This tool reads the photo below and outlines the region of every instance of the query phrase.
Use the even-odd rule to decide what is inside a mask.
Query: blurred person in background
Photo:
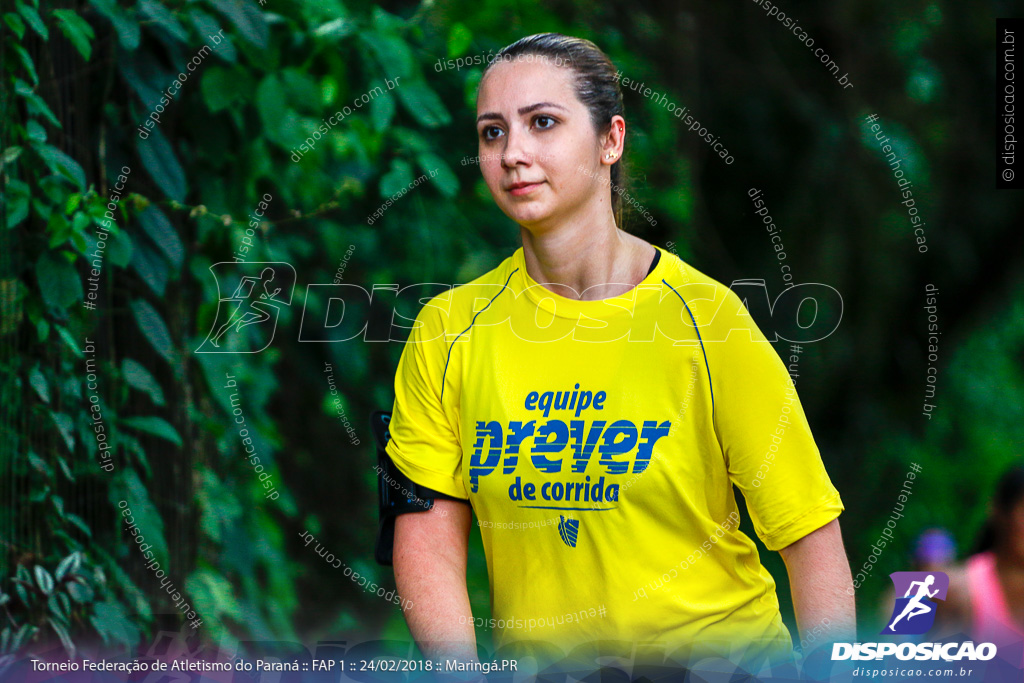
[[[939,609],[939,615],[946,615],[947,626],[963,628],[975,643],[992,642],[1002,651],[1024,642],[1024,466],[1017,465],[1005,472],[998,482],[990,508],[989,517],[982,529],[973,554],[963,564],[947,570],[950,580],[946,609]]]

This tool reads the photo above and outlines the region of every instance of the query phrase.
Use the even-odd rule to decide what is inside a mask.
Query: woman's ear
[[[601,145],[601,162],[610,165],[616,163],[622,156],[624,150],[625,130],[625,123],[624,118],[620,115],[614,115],[611,120],[607,132],[603,135]]]

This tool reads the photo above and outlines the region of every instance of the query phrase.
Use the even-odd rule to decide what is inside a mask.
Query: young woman
[[[403,514],[395,522],[394,569],[399,592],[415,606],[405,614],[411,631],[427,655],[475,656],[475,638],[465,574],[472,512],[479,517],[490,580],[494,635],[498,645],[524,640],[549,642],[563,651],[598,641],[652,642],[689,660],[740,645],[739,657],[792,657],[792,641],[779,613],[774,581],[759,560],[754,542],[739,530],[734,485],[743,493],[757,534],[786,560],[800,631],[853,640],[854,612],[851,577],[836,518],[844,507],[822,464],[787,370],[732,291],[664,250],[622,230],[619,186],[627,129],[615,67],[592,42],[551,33],[526,37],[505,48],[486,70],[478,88],[477,127],[482,174],[497,205],[519,226],[523,245],[488,274],[430,300],[419,313],[399,363],[387,453],[401,472],[417,484],[447,495],[429,513]]]

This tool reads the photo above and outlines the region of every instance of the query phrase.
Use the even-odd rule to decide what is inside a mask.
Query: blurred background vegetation
[[[232,258],[262,194],[273,196],[246,260],[291,262],[299,274],[294,304],[302,303],[306,284],[331,282],[346,253],[345,283],[465,282],[493,267],[518,246],[518,229],[494,205],[475,165],[475,90],[482,68],[437,69],[438,60],[491,52],[526,34],[553,31],[589,38],[604,49],[622,72],[689,108],[728,147],[736,162],[728,166],[659,104],[626,90],[630,192],[658,220],[655,228],[635,214],[624,227],[663,247],[672,241],[681,257],[721,282],[762,277],[773,297],[783,290],[775,253],[746,193],[759,187],[782,234],[795,282],[827,282],[844,297],[843,323],[828,340],[803,346],[797,385],[825,462],[848,507],[841,521],[855,572],[890,514],[911,461],[924,467],[891,545],[857,595],[863,614],[873,613],[890,571],[909,569],[913,538],[930,525],[949,528],[965,553],[982,523],[991,486],[1006,465],[1019,460],[1024,440],[1024,283],[1021,193],[994,190],[994,17],[1011,15],[1010,3],[940,0],[792,2],[785,8],[850,77],[845,91],[806,46],[754,2],[547,2],[436,0],[380,4],[334,0],[197,0],[193,2],[7,0],[0,25],[2,229],[0,233],[0,611],[0,654],[101,644],[108,654],[148,640],[159,629],[177,630],[181,619],[119,522],[116,501],[127,499],[156,556],[204,621],[199,633],[232,649],[236,641],[408,638],[400,612],[334,570],[301,541],[307,531],[351,568],[391,588],[391,572],[372,562],[377,510],[370,412],[389,408],[401,343],[298,344],[297,304],[284,311],[273,346],[259,354],[195,354],[216,312],[218,292],[208,266]],[[894,142],[927,224],[928,253],[919,253],[893,176],[863,121],[872,112]],[[281,496],[269,502],[244,456],[220,378],[234,373],[248,426]],[[131,168],[106,248],[96,311],[82,307],[98,227],[121,167]],[[934,419],[922,417],[926,365],[924,284],[937,284],[941,342]],[[86,338],[95,344],[99,397],[116,469],[103,473],[91,424],[85,365]],[[290,155],[329,116],[369,90],[400,77],[402,85],[345,118],[296,163]],[[180,71],[222,28],[226,37],[188,78],[145,140],[136,132]],[[474,610],[486,618],[489,607],[485,564],[475,531],[469,581]],[[432,168],[439,173],[397,202],[371,227],[365,219],[393,193]],[[336,416],[323,369],[330,362],[355,439]],[[764,552],[792,625],[785,570],[777,555]]]

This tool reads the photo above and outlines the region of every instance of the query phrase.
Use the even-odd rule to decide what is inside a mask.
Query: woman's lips
[[[527,194],[531,192],[540,186],[543,182],[536,182],[512,188],[508,191],[514,196],[521,196]]]

